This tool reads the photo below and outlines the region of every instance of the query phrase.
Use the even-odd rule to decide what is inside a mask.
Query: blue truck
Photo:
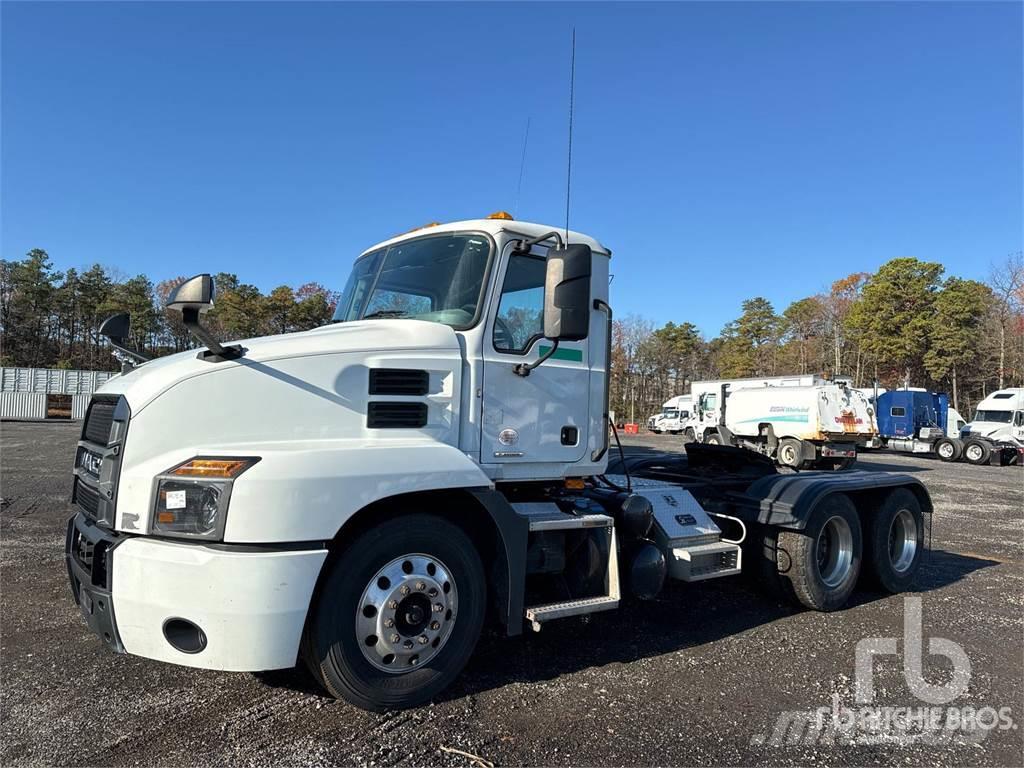
[[[1004,444],[978,435],[960,434],[964,423],[957,412],[949,406],[947,394],[916,390],[891,390],[880,394],[874,399],[879,438],[882,446],[895,451],[936,456],[942,461],[953,462],[962,459],[975,464],[1002,464],[1015,463],[1017,452]]]

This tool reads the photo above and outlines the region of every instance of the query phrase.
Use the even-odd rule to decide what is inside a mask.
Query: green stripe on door
[[[582,363],[583,359],[582,350],[578,349],[558,347],[550,359],[569,361]],[[538,350],[539,356],[543,356],[551,349],[550,345],[539,345]]]

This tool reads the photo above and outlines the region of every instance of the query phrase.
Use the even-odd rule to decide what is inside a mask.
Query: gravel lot
[[[0,518],[0,661],[0,765],[215,764],[473,765],[453,748],[507,765],[670,765],[795,764],[1022,765],[1024,729],[994,730],[981,740],[959,735],[935,745],[774,744],[771,736],[781,713],[831,707],[834,693],[842,705],[854,706],[854,650],[862,637],[903,637],[903,597],[859,592],[850,608],[832,615],[802,612],[774,603],[743,577],[667,588],[659,600],[596,616],[587,622],[568,620],[515,640],[486,635],[465,673],[446,698],[420,710],[373,716],[322,696],[303,672],[248,675],[193,670],[110,653],[87,630],[71,600],[62,556],[76,425],[5,423],[1,427],[3,509]],[[1019,468],[978,467],[882,453],[863,457],[861,467],[912,473],[924,480],[935,501],[933,552],[917,578],[925,637],[945,637],[962,645],[972,664],[969,690],[948,706],[1010,707],[1015,725],[1024,720],[1024,524],[1024,472]],[[908,689],[897,657],[876,663],[876,704],[922,707]],[[680,448],[679,437],[630,437],[629,450]],[[932,683],[949,679],[949,664],[927,656],[923,674]]]

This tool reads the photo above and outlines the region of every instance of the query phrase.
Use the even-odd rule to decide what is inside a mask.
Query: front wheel
[[[963,444],[958,440],[951,438],[942,438],[936,442],[934,448],[935,452],[939,459],[945,462],[955,462],[962,456],[963,450]]]
[[[779,464],[792,468],[800,468],[803,463],[803,452],[801,442],[795,438],[785,437],[779,443],[777,450],[777,460]]]
[[[989,445],[982,441],[977,439],[970,439],[964,444],[963,451],[963,456],[966,461],[975,465],[981,465],[988,464],[990,459],[991,449]]]
[[[410,707],[425,703],[450,684],[466,664],[479,638],[484,616],[486,585],[483,567],[475,547],[463,530],[444,519],[417,513],[389,520],[358,536],[334,564],[311,615],[304,644],[306,664],[328,692],[361,708],[378,711]]]
[[[721,438],[717,432],[708,432],[705,436],[704,443],[708,445],[721,445]]]

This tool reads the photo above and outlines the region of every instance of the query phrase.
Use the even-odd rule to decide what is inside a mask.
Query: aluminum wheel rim
[[[978,461],[983,455],[981,446],[975,445],[969,445],[965,450],[966,457],[971,460]]]
[[[449,569],[437,557],[416,553],[395,558],[380,569],[366,585],[356,609],[355,627],[357,641],[365,659],[377,669],[392,674],[405,674],[431,661],[443,648],[455,625],[457,610],[457,589]]]
[[[917,549],[917,527],[914,517],[908,509],[901,509],[892,520],[889,533],[889,557],[892,568],[898,573],[903,573],[907,571],[913,562]]]
[[[819,574],[826,587],[835,588],[845,580],[852,566],[853,556],[853,541],[852,532],[848,523],[843,517],[833,516],[827,520],[818,535],[816,542],[816,557]]]
[[[944,458],[950,458],[954,453],[954,448],[953,444],[949,443],[943,443],[939,446],[938,451],[939,455]]]

